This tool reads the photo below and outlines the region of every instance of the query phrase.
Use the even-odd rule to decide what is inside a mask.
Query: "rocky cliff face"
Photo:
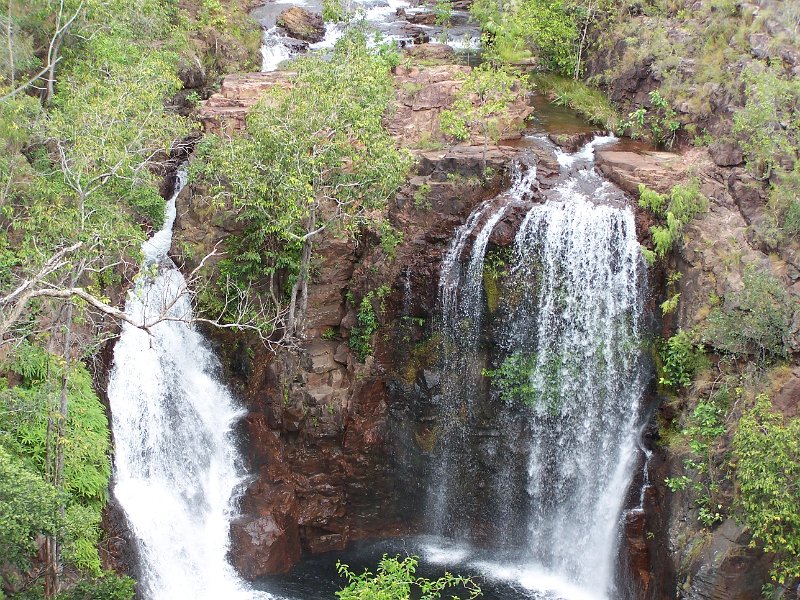
[[[702,192],[710,199],[710,210],[691,224],[671,266],[683,275],[676,289],[681,294],[677,314],[665,320],[664,331],[666,336],[674,325],[687,330],[704,322],[709,315],[714,298],[727,298],[743,288],[744,273],[749,268],[771,275],[783,284],[792,298],[800,294],[798,285],[796,243],[782,247],[778,253],[763,247],[753,230],[766,219],[764,191],[760,183],[747,174],[740,164],[728,165],[731,159],[720,160],[714,149],[692,149],[679,154],[659,152],[626,152],[612,150],[598,153],[599,166],[609,178],[634,194],[640,182],[662,192],[693,177],[699,178]],[[650,476],[657,498],[649,499],[649,515],[663,524],[667,564],[651,560],[650,574],[657,582],[674,573],[675,588],[662,590],[663,595],[644,597],[684,598],[694,600],[717,598],[745,599],[758,597],[763,584],[769,581],[770,557],[750,545],[751,539],[743,526],[731,516],[713,527],[703,527],[698,521],[698,507],[686,492],[671,493],[664,484],[664,479],[686,473],[682,464],[687,455],[679,449],[656,445],[660,464]],[[774,405],[787,416],[797,415],[799,400],[797,373],[791,370],[774,383]],[[692,405],[661,403],[659,421],[667,425],[680,417],[680,411],[690,412]],[[638,562],[651,544],[642,545],[642,538],[629,541],[634,562]],[[686,394],[691,399],[707,394],[713,383],[700,381]],[[800,315],[794,314],[793,344],[799,339]],[[646,527],[651,539],[658,539],[659,526]]]

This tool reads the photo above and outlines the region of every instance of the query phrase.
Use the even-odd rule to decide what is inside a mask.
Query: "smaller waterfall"
[[[510,192],[479,206],[456,232],[443,261],[439,285],[442,344],[442,393],[435,401],[440,421],[428,508],[436,534],[452,540],[432,543],[426,557],[459,556],[491,577],[512,580],[533,591],[533,597],[596,600],[616,598],[615,582],[621,514],[639,451],[641,398],[648,378],[640,347],[645,273],[632,210],[626,205],[624,195],[594,170],[594,148],[614,139],[600,136],[573,154],[556,151],[562,177],[555,188],[539,191],[546,201],[530,206],[516,235],[502,284],[504,293],[488,319],[483,284],[485,255],[493,228],[535,188],[535,169],[516,179]],[[483,528],[481,545],[492,546],[491,557],[469,546],[474,527]],[[491,367],[491,381],[483,377],[482,366]],[[486,489],[474,489],[478,472]]]
[[[483,316],[483,270],[486,251],[492,231],[507,214],[511,207],[519,203],[536,183],[536,165],[520,163],[515,166],[513,183],[509,191],[478,206],[458,229],[443,259],[439,288],[439,299],[443,339],[442,358],[443,368],[449,375],[443,383],[443,391],[438,403],[440,408],[438,437],[439,459],[433,476],[435,489],[429,497],[429,513],[432,517],[434,531],[441,535],[457,535],[460,528],[459,512],[451,503],[459,501],[450,494],[465,466],[461,460],[464,455],[468,424],[481,375],[477,358],[478,338]],[[473,245],[465,262],[461,258],[471,240]]]
[[[287,42],[286,38],[282,35],[277,27],[272,27],[263,31],[261,48],[262,62],[261,72],[268,72],[275,71],[281,63],[292,57],[292,52]]]
[[[164,227],[142,246],[145,264],[126,302],[125,312],[140,322],[153,322],[161,316],[168,318],[151,327],[151,334],[125,323],[114,351],[114,360],[108,389],[115,446],[114,493],[126,515],[138,544],[140,560],[140,593],[146,600],[174,600],[184,598],[196,600],[243,600],[266,596],[248,590],[227,561],[230,519],[235,515],[236,491],[243,479],[232,428],[243,413],[224,385],[214,376],[220,367],[206,340],[187,321],[193,315],[183,276],[168,257],[175,214],[175,200],[187,177],[180,171],[174,195],[167,204]]]

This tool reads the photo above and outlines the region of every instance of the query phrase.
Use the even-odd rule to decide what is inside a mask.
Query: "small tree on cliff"
[[[487,62],[471,71],[462,84],[451,107],[440,114],[441,131],[461,141],[469,140],[472,128],[477,128],[480,132],[483,142],[483,168],[485,169],[489,141],[498,139],[504,128],[509,127],[510,106],[519,97],[520,81],[507,69],[494,67]]]

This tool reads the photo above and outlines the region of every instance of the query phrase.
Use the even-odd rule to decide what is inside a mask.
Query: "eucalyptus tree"
[[[295,74],[287,86],[274,86],[249,114],[246,133],[227,140],[211,135],[197,149],[192,174],[209,187],[211,198],[226,210],[233,210],[244,226],[244,233],[226,240],[226,256],[218,265],[217,279],[261,295],[271,314],[281,318],[268,320],[267,327],[277,329],[285,341],[295,335],[304,309],[314,240],[323,232],[356,238],[362,229],[374,225],[382,210],[404,181],[412,160],[408,152],[398,149],[382,125],[383,115],[394,93],[390,69],[398,60],[396,51],[385,46],[369,49],[365,32],[352,24],[329,58],[314,55],[296,60],[291,66]]]

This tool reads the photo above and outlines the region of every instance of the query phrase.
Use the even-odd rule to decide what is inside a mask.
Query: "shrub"
[[[44,481],[42,477],[20,459],[7,452],[4,448],[0,445],[0,554],[4,563],[9,563],[18,568],[26,569],[29,565],[29,560],[36,552],[35,538],[39,535],[53,535],[60,523],[57,517],[57,498],[55,488]]]
[[[55,600],[133,600],[135,583],[132,578],[118,575],[110,571],[105,571],[98,578],[79,581],[75,586],[57,595]]]
[[[574,0],[529,0],[519,3],[504,3],[493,0],[477,0],[470,10],[485,33],[484,37],[488,58],[496,62],[516,62],[535,55],[545,68],[572,78],[580,68],[578,63],[582,47],[581,29],[594,19],[597,10],[589,10],[585,2]]]
[[[731,294],[723,306],[715,309],[708,318],[704,336],[707,342],[719,351],[736,356],[755,356],[762,360],[774,360],[788,356],[790,349],[793,313],[797,305],[780,282],[769,274],[758,272],[749,267],[744,274],[744,287],[741,291]]]
[[[385,309],[384,301],[391,291],[388,286],[382,285],[376,290],[372,290],[362,297],[357,315],[357,325],[352,328],[349,342],[350,346],[355,352],[359,361],[364,362],[372,352],[371,338],[380,325],[373,305],[373,300],[377,298],[380,302],[380,309],[382,313]]]
[[[644,137],[649,137],[657,147],[671,148],[681,124],[677,118],[677,114],[658,90],[653,90],[649,95],[652,110],[641,107],[630,113],[627,120],[621,123],[621,128],[628,131],[631,138]]]
[[[779,239],[792,238],[800,234],[800,162],[798,162],[791,171],[779,171],[775,174],[774,181],[770,189],[768,205],[771,210],[775,220],[774,224],[777,230]]]
[[[458,576],[445,572],[443,576],[435,580],[429,579],[415,575],[419,559],[410,556],[403,559],[385,556],[380,560],[376,573],[365,570],[360,576],[350,570],[347,565],[337,562],[337,569],[340,575],[348,581],[348,586],[335,593],[340,600],[406,600],[417,597],[421,600],[434,600],[442,597],[445,590],[462,588],[467,594],[469,599],[473,599],[482,594],[480,587],[469,577]],[[448,595],[455,600],[459,598],[455,595]]]
[[[685,226],[692,221],[695,217],[708,209],[708,199],[700,193],[699,182],[694,180],[687,184],[681,184],[674,186],[668,195],[663,195],[651,190],[642,184],[639,188],[640,197],[639,205],[649,210],[655,215],[665,221],[664,225],[654,226],[650,228],[654,247],[653,252],[656,258],[662,258],[681,240]]]
[[[489,139],[496,139],[500,133],[500,127],[510,104],[518,97],[514,87],[518,81],[510,71],[500,68],[495,68],[485,63],[470,72],[461,85],[451,108],[443,111],[440,116],[441,130],[459,140],[467,140],[470,136],[470,130],[474,127],[479,128],[487,144]]]
[[[690,333],[684,330],[680,330],[660,345],[659,352],[661,360],[661,371],[659,379],[659,384],[677,389],[691,385],[696,372],[707,364],[703,346],[695,344]]]
[[[786,420],[779,414],[773,411],[768,397],[763,394],[757,397],[755,406],[742,417],[733,441],[734,454],[736,461],[736,478],[739,490],[738,504],[743,511],[745,521],[755,541],[760,542],[765,552],[777,554],[771,573],[774,580],[781,584],[800,577],[800,487],[796,484],[800,478],[800,419]]]
[[[564,357],[558,354],[548,354],[543,365],[539,364],[538,355],[515,352],[505,358],[497,369],[486,369],[481,373],[489,379],[503,401],[507,403],[519,402],[532,407],[542,407],[552,414],[557,414],[561,409],[563,400],[561,392],[562,380],[562,371],[565,365]],[[536,369],[540,369],[541,377],[534,377]]]
[[[768,177],[774,169],[782,167],[782,162],[789,161],[793,164],[797,161],[797,149],[800,144],[800,80],[785,78],[777,68],[758,68],[752,67],[744,70],[743,77],[747,92],[745,106],[735,113],[733,132],[744,152],[749,170],[758,176]]]

